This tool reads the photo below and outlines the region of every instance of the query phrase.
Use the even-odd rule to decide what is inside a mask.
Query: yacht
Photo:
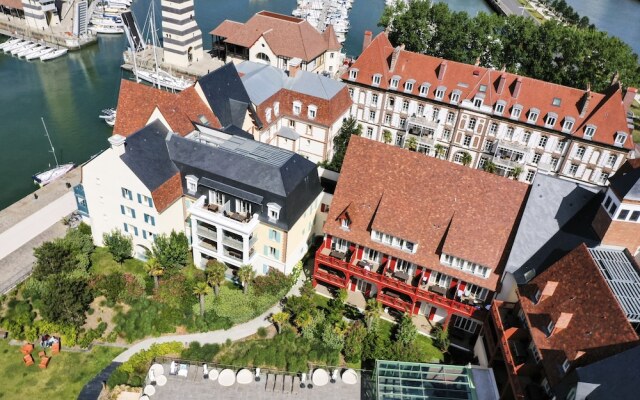
[[[56,167],[50,169],[36,174],[32,176],[33,180],[37,184],[41,187],[46,185],[63,176],[76,166],[74,165],[76,164],[70,163],[59,165],[56,154],[49,135],[43,118],[41,117],[42,122],[45,130],[45,135],[49,142],[53,156],[56,164]]]
[[[188,80],[173,76],[166,72],[161,70],[155,71],[151,71],[138,68],[137,73],[138,78],[154,85],[155,86],[168,88],[177,91],[182,91],[194,84]]]
[[[6,41],[1,44],[0,45],[0,50],[3,50],[4,48],[17,43],[23,40],[24,39],[14,38]]]
[[[53,51],[54,51],[54,49],[50,47],[45,46],[35,52],[30,53],[24,57],[28,61],[36,59],[40,59],[43,56]]]
[[[28,50],[32,48],[37,46],[37,44],[33,42],[27,42],[11,50],[10,53],[12,55],[16,55],[21,52],[25,50]]]
[[[68,52],[68,49],[64,48],[60,48],[62,49],[57,49],[53,51],[43,55],[40,58],[41,61],[46,61],[58,58],[64,55]]]

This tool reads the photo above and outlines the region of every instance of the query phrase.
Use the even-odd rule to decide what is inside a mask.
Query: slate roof
[[[637,159],[633,160],[629,160],[609,179],[611,189],[615,192],[617,196],[621,199],[636,201],[640,201],[640,160]]]
[[[583,243],[532,280],[526,285],[520,288],[520,304],[526,315],[531,336],[542,357],[541,363],[551,386],[556,386],[565,375],[560,368],[566,357],[571,363],[570,369],[592,363],[632,347],[638,344],[638,336],[631,325],[616,298],[605,281],[587,247]],[[561,330],[556,329],[551,336],[547,336],[547,327],[550,321],[557,321],[561,313],[571,313],[572,316],[566,328]],[[536,305],[532,300],[537,290],[542,291],[548,281],[558,283],[552,295],[547,298],[542,298]]]
[[[354,136],[350,141],[324,231],[329,234],[381,251],[385,253],[493,290],[497,286],[522,210],[529,185],[491,174],[363,138]],[[440,253],[447,253],[488,267],[493,270],[487,279],[440,265]],[[371,228],[418,244],[415,255],[371,240]],[[349,230],[342,229],[338,216],[346,211],[352,222]]]
[[[598,244],[600,240],[591,227],[591,223],[602,199],[602,193],[599,189],[543,174],[537,174],[532,183],[515,239],[506,266],[505,271],[513,274],[519,284],[526,284],[525,272],[532,270],[539,273],[572,250],[581,243],[587,243],[590,247]]]
[[[220,122],[223,129],[233,125],[241,129],[248,109],[251,114],[254,111],[251,105],[251,101],[248,95],[233,63],[229,63],[202,77],[198,80],[197,84],[202,91],[209,105]]]
[[[223,21],[220,25],[210,32],[210,34],[225,38],[225,42],[248,48],[252,46],[259,38],[263,37],[271,49],[276,55],[291,58],[300,58],[308,63],[328,50],[340,50],[339,44],[333,29],[322,34],[310,24],[306,20],[266,11],[262,11],[255,14],[245,24],[227,20]]]
[[[486,90],[484,104],[494,107],[497,101],[502,100],[506,102],[504,115],[510,116],[512,107],[517,104],[523,105],[523,109],[518,121],[526,124],[529,112],[533,108],[539,109],[539,116],[535,125],[543,129],[546,115],[554,112],[558,117],[553,129],[560,132],[565,117],[573,117],[575,122],[571,135],[582,139],[587,125],[594,124],[597,128],[592,141],[613,146],[616,132],[623,132],[629,134],[623,148],[630,150],[633,145],[622,100],[622,90],[618,82],[604,94],[568,87],[510,73],[434,57],[397,49],[397,61],[391,69],[391,62],[394,49],[386,34],[382,31],[372,42],[363,52],[351,68],[358,70],[356,81],[361,84],[371,86],[374,74],[381,74],[380,90],[388,90],[392,76],[399,76],[398,92],[404,92],[404,84],[409,80],[415,80],[411,94],[418,96],[422,84],[426,82],[431,85],[426,98],[435,101],[435,93],[438,87],[446,87],[444,101],[448,103],[453,90],[459,90],[461,94],[460,99],[473,99],[483,84]],[[580,117],[582,106],[588,95],[591,96],[584,116]],[[520,90],[516,97],[515,89],[517,81],[521,82]],[[349,82],[349,70],[341,78]],[[553,105],[555,97],[561,100],[559,105]],[[437,77],[441,70],[445,70],[441,80]],[[504,84],[501,91],[499,81],[504,77]]]

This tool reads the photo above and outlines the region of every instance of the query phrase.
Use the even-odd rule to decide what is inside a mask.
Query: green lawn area
[[[417,334],[416,340],[418,344],[425,352],[426,358],[423,362],[432,362],[436,360],[443,361],[443,355],[433,344],[431,338],[421,334]],[[384,319],[380,319],[380,328],[385,336],[391,337],[392,335],[393,327],[396,325]]]
[[[19,347],[10,345],[5,341],[0,341],[0,399],[76,399],[82,387],[113,360],[123,349],[96,346],[91,352],[81,353],[63,352],[53,356],[47,369],[42,370],[38,366],[37,351],[32,352],[36,364],[28,367],[24,367]]]
[[[112,272],[127,272],[139,275],[146,276],[146,273],[144,269],[144,264],[142,261],[135,259],[128,259],[124,261],[122,265],[121,265],[114,261],[112,256],[106,247],[97,247],[91,256],[92,262],[91,271],[97,275],[106,275]]]
[[[640,122],[636,121],[634,121],[635,128],[633,132],[633,141],[636,143],[640,143]],[[640,117],[640,103],[633,101],[629,109],[633,112],[636,117]]]

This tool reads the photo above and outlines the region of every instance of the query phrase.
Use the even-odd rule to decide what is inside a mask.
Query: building
[[[638,336],[630,322],[637,321],[640,304],[640,279],[637,266],[626,251],[600,247],[589,249],[583,243],[526,284],[518,288],[516,302],[493,301],[489,321],[485,326],[484,335],[490,365],[496,373],[496,380],[507,383],[501,388],[501,399],[525,399],[576,398],[558,396],[566,392],[564,380],[577,368],[581,368],[638,345]],[[506,376],[502,379],[498,377],[498,371]]]
[[[209,33],[212,35],[212,49],[223,62],[230,62],[238,63],[246,60],[265,63],[284,70],[288,70],[292,67],[311,72],[325,72],[333,74],[338,72],[338,68],[342,63],[341,46],[331,24],[322,34],[304,19],[289,16],[265,11],[261,11],[254,15],[245,23],[226,20]]]
[[[522,181],[531,182],[538,171],[593,185],[606,185],[609,178],[623,163],[633,148],[630,125],[626,114],[627,108],[637,91],[633,87],[623,91],[617,76],[613,77],[611,87],[603,93],[567,87],[476,65],[470,65],[406,51],[403,46],[393,47],[384,31],[371,40],[371,33],[367,32],[364,39],[363,52],[341,77],[349,86],[354,103],[352,114],[364,125],[364,137],[393,144],[474,168],[484,168],[504,176],[515,176]]]
[[[365,298],[375,298],[389,308],[412,314],[419,327],[428,330],[437,322],[450,329],[451,335],[471,340],[485,315],[485,305],[489,304],[498,286],[528,191],[528,185],[493,175],[359,137],[352,136],[324,228],[324,240],[316,255],[312,284],[318,288],[349,288],[349,301],[363,309]]]
[[[162,31],[163,33],[162,44],[164,51],[164,62],[178,66],[186,67],[192,63],[202,60],[204,55],[201,31],[196,22],[195,17],[194,0],[161,0],[162,14]]]
[[[115,135],[110,138],[111,147],[90,161],[83,169],[83,184],[87,205],[90,211],[93,237],[96,245],[102,245],[103,234],[117,229],[132,236],[136,257],[144,258],[157,234],[183,230],[190,237],[196,266],[204,268],[207,260],[218,259],[233,269],[248,263],[259,273],[266,273],[271,267],[288,274],[307,251],[309,239],[313,236],[316,211],[320,204],[321,190],[316,165],[296,154],[234,135],[214,146],[172,133],[161,120],[157,119],[128,137]]]
[[[348,116],[352,102],[345,84],[321,75],[291,68],[288,74],[280,69],[267,65],[246,61],[236,66],[259,119],[264,123],[258,130],[257,126],[252,130],[255,140],[296,152],[315,163],[330,159],[333,154],[333,139],[339,133],[343,120]]]
[[[631,159],[610,179],[611,183],[593,222],[593,227],[601,239],[604,245],[621,246],[629,250],[636,258],[640,258],[640,159]]]

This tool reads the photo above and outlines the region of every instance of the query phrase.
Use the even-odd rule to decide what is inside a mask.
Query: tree
[[[333,138],[334,148],[334,153],[331,162],[321,164],[326,168],[333,171],[340,172],[344,159],[350,138],[353,135],[360,136],[362,132],[362,125],[358,124],[356,119],[353,117],[349,117],[343,121],[343,123],[339,133]]]
[[[34,250],[34,254],[36,258],[36,262],[33,271],[33,277],[38,280],[46,279],[48,276],[73,271],[77,266],[75,256],[70,247],[66,245],[62,239],[57,239],[51,242],[46,242],[41,246]]]
[[[254,270],[252,265],[242,265],[239,269],[237,274],[239,278],[243,288],[243,292],[246,293],[248,289],[256,274]]]
[[[114,260],[120,264],[126,259],[131,257],[133,249],[132,237],[123,234],[120,230],[115,229],[109,233],[103,233],[103,242],[106,247],[108,247],[109,251],[112,255]]]
[[[149,276],[153,277],[154,282],[154,286],[157,290],[159,283],[159,277],[164,274],[164,268],[158,261],[155,257],[150,257],[145,265],[145,269]]]
[[[434,339],[433,340],[435,345],[441,352],[446,353],[448,350],[450,343],[450,341],[447,329],[443,329],[441,325],[436,325],[431,333]]]
[[[517,166],[510,172],[510,176],[515,180],[518,180],[519,176],[522,174],[523,170],[523,168],[519,166]]]
[[[205,296],[210,294],[212,290],[208,283],[203,281],[199,281],[201,282],[197,282],[193,290],[193,294],[199,297],[200,314],[201,318],[204,314],[205,304]]]
[[[330,323],[335,324],[342,320],[344,312],[345,306],[345,302],[347,297],[347,293],[345,289],[339,289],[336,293],[333,299],[330,300],[328,304],[329,308],[329,314],[327,315],[327,319]]]
[[[406,144],[407,148],[411,151],[416,151],[417,147],[417,141],[416,137],[412,136],[410,137],[409,137]]]
[[[365,323],[368,330],[370,330],[376,325],[382,311],[382,305],[374,298],[367,300],[364,314],[365,318]]]
[[[215,260],[208,260],[205,271],[208,284],[212,286],[214,290],[216,298],[218,296],[220,285],[226,280],[225,273],[227,268],[225,264],[219,261]]]
[[[491,161],[486,161],[483,167],[483,170],[490,173],[495,173],[497,170],[496,164]]]
[[[367,334],[367,328],[359,321],[355,321],[350,327],[345,336],[343,352],[347,362],[356,362],[361,360],[364,340]]]
[[[300,330],[302,332],[313,324],[313,317],[311,313],[307,311],[305,311],[295,316],[294,323]]]
[[[392,133],[390,130],[386,129],[384,129],[382,133],[383,142],[387,144],[390,144],[392,141]]]
[[[71,276],[60,275],[58,276],[51,276],[47,281],[47,289],[43,294],[40,310],[44,319],[51,322],[78,327],[84,323],[85,319],[85,313],[88,309],[93,298],[89,287],[85,279]]]
[[[401,344],[406,347],[410,346],[415,340],[418,334],[417,329],[412,321],[411,317],[408,313],[404,313],[396,329],[395,336],[395,340]]]
[[[472,156],[467,152],[462,152],[461,159],[461,161],[462,165],[467,166],[468,166],[471,164],[472,160]]]
[[[271,320],[274,324],[276,327],[278,333],[280,334],[283,326],[288,322],[291,316],[289,313],[285,312],[279,312],[271,316]]]
[[[165,234],[156,235],[152,246],[151,253],[166,270],[175,270],[186,266],[189,260],[190,255],[188,238],[186,236],[183,232],[176,233],[173,229],[169,236]]]
[[[445,150],[444,146],[440,144],[436,144],[434,147],[435,154],[434,154],[436,158],[443,158],[445,154]]]

